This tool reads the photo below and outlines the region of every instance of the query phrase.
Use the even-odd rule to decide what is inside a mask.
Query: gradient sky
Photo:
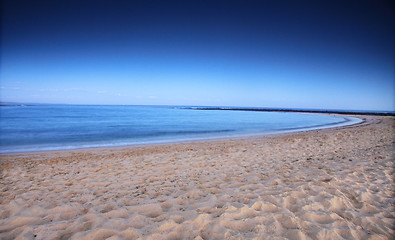
[[[3,0],[2,12],[1,57],[1,101],[12,102],[93,104],[135,104],[274,107],[366,110],[394,110],[395,69],[395,20],[394,5],[388,0],[357,1],[287,1],[283,0],[263,1],[202,1],[155,1],[149,0],[135,1],[69,0],[65,1],[19,0]]]

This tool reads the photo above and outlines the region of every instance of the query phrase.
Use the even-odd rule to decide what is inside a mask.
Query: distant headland
[[[252,111],[275,112],[283,112],[306,113],[316,113],[333,114],[356,115],[364,115],[385,116],[395,116],[395,112],[385,111],[362,111],[340,110],[330,110],[308,109],[300,109],[278,108],[247,108],[219,107],[185,107],[185,109],[198,110],[219,110],[242,111]]]

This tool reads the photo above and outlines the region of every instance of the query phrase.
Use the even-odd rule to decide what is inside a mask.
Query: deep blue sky
[[[263,1],[152,1],[148,0],[136,1],[83,1],[3,0],[2,10],[1,83],[1,101],[16,102],[96,104],[141,104],[282,107],[370,110],[394,110],[395,67],[395,19],[394,6],[389,0],[356,1],[287,1],[283,0]]]

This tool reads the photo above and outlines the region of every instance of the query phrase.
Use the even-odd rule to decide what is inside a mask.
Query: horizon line
[[[370,110],[344,109],[322,108],[316,108],[294,107],[267,107],[239,106],[234,106],[202,105],[182,105],[178,104],[174,105],[168,104],[92,104],[70,103],[43,103],[21,102],[4,102],[0,101],[0,107],[15,106],[24,106],[47,105],[59,105],[92,106],[144,106],[181,107],[194,109],[201,110],[229,110],[260,111],[268,111],[287,112],[285,111],[294,112],[308,112],[331,113],[342,113],[346,112],[353,113],[392,113],[394,116],[395,110]]]

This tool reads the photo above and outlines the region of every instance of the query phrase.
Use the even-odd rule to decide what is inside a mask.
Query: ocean
[[[0,106],[0,153],[26,152],[37,151],[74,149],[81,148],[121,146],[203,140],[274,134],[297,131],[331,127],[352,124],[360,122],[359,118],[342,117],[326,115],[279,112],[204,110],[189,109],[177,106],[128,106],[86,105],[34,105],[30,106]]]

